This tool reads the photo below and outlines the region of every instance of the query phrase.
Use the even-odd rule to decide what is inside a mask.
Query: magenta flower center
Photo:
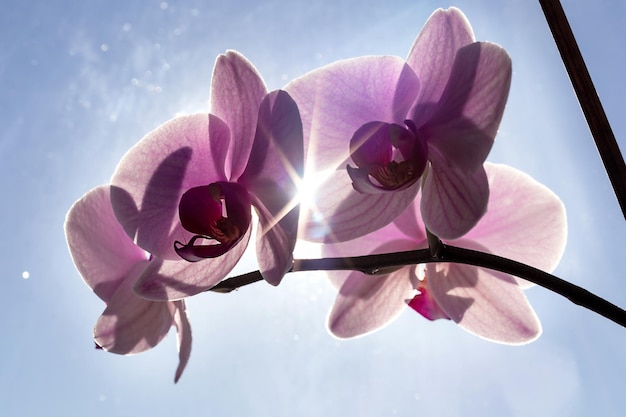
[[[363,125],[356,131],[351,139],[350,146],[351,156],[357,168],[348,167],[348,172],[352,179],[354,187],[360,192],[378,192],[375,190],[393,190],[404,189],[415,183],[421,176],[425,168],[427,160],[427,145],[420,137],[412,121],[406,120],[406,127],[396,124],[381,122],[370,122]]]
[[[188,231],[195,234],[188,244],[175,241],[175,250],[182,258],[193,262],[208,258],[213,258],[223,255],[241,240],[250,226],[251,216],[251,201],[248,192],[240,184],[225,182],[218,182],[208,185],[191,188],[182,195],[179,205],[179,215],[182,226]]]

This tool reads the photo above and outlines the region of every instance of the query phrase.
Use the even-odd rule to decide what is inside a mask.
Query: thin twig
[[[433,255],[429,249],[374,255],[340,258],[304,259],[296,259],[290,272],[333,270],[356,270],[368,275],[382,275],[397,267],[415,264],[441,262],[451,262],[484,267],[516,276],[534,283],[565,297],[574,303],[590,310],[626,328],[626,311],[596,295],[567,281],[528,265],[495,255],[477,251],[442,244],[437,253]],[[263,279],[259,271],[255,271],[250,273],[226,279],[208,291],[227,293],[241,287]]]
[[[590,75],[576,41],[563,9],[559,0],[538,0],[541,6],[570,79],[604,165],[612,185],[623,214],[626,219],[626,166],[618,145],[605,112],[596,91]]]

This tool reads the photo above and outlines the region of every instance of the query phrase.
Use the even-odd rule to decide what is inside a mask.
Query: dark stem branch
[[[606,170],[623,213],[626,219],[626,166],[618,145],[583,58],[559,0],[538,0],[541,6],[570,79]]]
[[[451,262],[484,267],[516,276],[534,283],[565,297],[574,303],[597,313],[626,328],[626,311],[582,288],[538,269],[525,264],[491,254],[447,245],[441,244],[435,254],[431,254],[431,249],[344,258],[296,259],[290,272],[325,270],[356,270],[368,275],[382,275],[398,267],[414,264],[442,262]],[[226,279],[208,291],[226,293],[264,279],[258,270],[250,273]]]

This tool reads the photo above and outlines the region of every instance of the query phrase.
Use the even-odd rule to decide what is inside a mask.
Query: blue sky
[[[256,65],[272,90],[307,71],[342,58],[371,54],[406,55],[422,24],[436,7],[460,7],[472,23],[477,39],[495,41],[507,49],[513,60],[513,83],[504,119],[489,161],[507,163],[532,175],[561,197],[568,211],[569,239],[563,259],[555,273],[625,308],[626,298],[623,261],[626,229],[618,206],[537,1],[420,1],[286,0],[262,2],[230,1],[12,1],[4,2],[0,22],[0,190],[3,200],[0,276],[4,285],[3,340],[0,349],[0,415],[12,416],[90,415],[95,416],[236,415],[272,416],[369,415],[617,416],[626,410],[623,385],[626,330],[542,288],[527,293],[545,328],[540,340],[519,348],[485,342],[446,322],[431,323],[410,311],[378,333],[350,341],[337,341],[325,330],[325,317],[335,295],[321,273],[293,274],[278,288],[258,284],[229,295],[205,294],[188,301],[195,341],[191,359],[179,384],[172,382],[177,361],[174,332],[154,350],[127,358],[93,349],[92,327],[105,306],[81,280],[71,261],[63,234],[63,220],[71,204],[89,189],[108,181],[121,155],[147,132],[181,112],[206,111],[214,59],[227,49],[238,49]],[[625,149],[626,123],[623,114],[626,24],[626,3],[617,0],[589,2],[562,1],[619,143]],[[251,260],[237,267],[240,273],[256,269]]]

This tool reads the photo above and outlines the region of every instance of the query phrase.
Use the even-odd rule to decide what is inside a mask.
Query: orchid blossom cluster
[[[322,243],[323,255],[338,257],[392,252],[428,247],[428,235],[463,247],[506,256],[550,272],[562,256],[566,237],[565,208],[551,191],[514,168],[485,162],[500,123],[511,83],[511,61],[505,50],[494,43],[476,42],[467,18],[456,8],[435,11],[417,37],[406,59],[390,56],[362,57],[336,62],[299,77],[280,90],[269,92],[258,72],[246,58],[232,50],[218,57],[213,74],[208,113],[176,117],[148,134],[125,154],[109,183],[87,193],[70,208],[64,228],[75,265],[88,286],[107,304],[93,331],[97,347],[117,354],[137,353],[152,348],[164,338],[172,325],[177,328],[180,361],[174,380],[181,376],[191,352],[191,331],[183,299],[208,290],[223,280],[242,257],[256,223],[256,248],[259,270],[266,282],[277,286],[293,266],[293,250],[298,238]],[[432,263],[425,267],[406,265],[372,277],[356,271],[328,273],[339,294],[327,320],[330,331],[339,338],[355,337],[382,328],[408,306],[430,320],[449,319],[476,335],[498,342],[514,344],[530,342],[541,333],[540,323],[523,293],[530,283],[493,270],[460,264]],[[301,207],[298,188],[314,178],[320,191],[310,196],[309,206]]]

